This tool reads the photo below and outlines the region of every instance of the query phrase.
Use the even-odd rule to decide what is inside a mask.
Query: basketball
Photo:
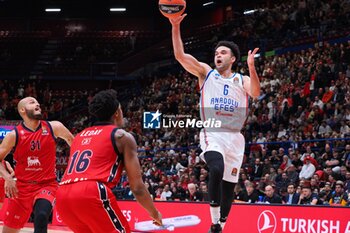
[[[184,0],[159,0],[159,9],[160,11],[165,17],[170,18],[175,18],[181,15],[184,11],[186,7],[186,1]]]

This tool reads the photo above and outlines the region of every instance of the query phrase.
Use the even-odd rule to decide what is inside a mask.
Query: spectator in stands
[[[316,170],[315,166],[311,163],[311,160],[309,156],[307,156],[304,161],[304,164],[300,173],[299,176],[300,179],[310,179],[312,177]]]
[[[171,193],[170,188],[168,184],[167,183],[164,187],[163,191],[162,191],[160,196],[160,200],[165,201],[171,198],[172,196],[172,191]]]
[[[195,149],[191,149],[190,151],[190,155],[188,157],[188,166],[194,166],[200,162],[200,160],[199,156],[197,156]]]
[[[271,167],[270,170],[270,172],[265,174],[265,178],[267,174],[268,176],[269,174],[269,180],[273,182],[275,182],[276,178],[278,175],[275,168],[273,167]]]
[[[341,122],[340,133],[341,133],[340,137],[344,138],[350,135],[350,128],[348,124],[346,124],[346,123],[343,119]]]
[[[189,183],[187,187],[188,189],[186,193],[186,200],[189,201],[202,201],[203,197],[203,194],[199,191],[197,190],[197,186],[193,183]]]
[[[241,198],[240,196],[242,192],[242,187],[240,183],[239,183],[235,186],[234,193],[234,200],[239,200],[239,202]]]
[[[184,167],[188,167],[188,161],[187,154],[186,153],[182,153],[180,158],[179,163]]]
[[[286,173],[287,173],[288,178],[290,181],[290,182],[295,184],[298,183],[299,179],[299,174],[296,170],[295,166],[292,163],[288,168]]]
[[[296,193],[296,188],[294,183],[289,183],[287,189],[287,194],[282,197],[283,204],[298,204],[299,199],[299,195],[300,194]]]
[[[343,156],[343,157],[345,160],[345,165],[349,171],[350,169],[350,144],[347,144],[345,147],[345,152]]]
[[[279,191],[283,189],[285,190],[290,182],[290,181],[286,173],[284,171],[281,176],[281,179],[277,180],[276,178],[276,190]]]
[[[348,197],[347,193],[344,192],[344,183],[341,181],[337,181],[335,185],[335,189],[334,194],[332,194],[330,201],[329,199],[329,204],[332,205],[346,206],[346,205],[348,201]]]
[[[346,192],[350,193],[350,171],[347,171],[346,173],[346,177],[344,185],[344,188]]]
[[[299,199],[298,204],[303,205],[314,205],[318,204],[318,195],[316,194],[311,191],[311,187],[307,185],[306,185],[302,187],[301,193]]]
[[[333,150],[332,157],[328,158],[329,159],[325,161],[325,165],[331,167],[333,172],[335,172],[340,169],[339,164],[340,166],[340,162],[338,150]]]
[[[340,169],[339,180],[343,181],[344,183],[346,180],[346,174],[348,170],[347,170],[346,166],[341,166]]]
[[[259,180],[261,178],[263,169],[263,165],[260,160],[261,159],[257,158],[255,159],[254,168],[253,166],[252,171],[250,175],[252,180]]]
[[[324,186],[321,190],[322,191],[326,193],[326,200],[329,201],[331,199],[332,195],[332,190],[331,183],[327,181]]]
[[[284,155],[282,158],[282,162],[279,168],[283,171],[287,171],[287,170],[291,164],[291,161],[287,155]]]
[[[318,204],[320,205],[324,205],[328,206],[330,205],[328,201],[327,200],[327,194],[325,192],[321,191],[321,193],[320,191],[318,195],[319,199]]]
[[[163,192],[164,187],[159,183],[160,184],[156,186],[155,189],[155,199],[157,200],[161,200],[161,195]]]
[[[202,197],[203,195],[202,201],[204,201],[208,202],[210,200],[209,197],[208,188],[207,184],[204,184],[200,186],[200,192],[202,193]]]
[[[270,173],[270,171],[271,167],[272,167],[269,159],[267,157],[266,159],[265,157],[263,166],[262,171],[262,176],[266,176],[264,175]]]
[[[291,162],[297,170],[301,170],[302,166],[303,166],[303,162],[299,159],[299,155],[297,153],[293,153],[292,156]]]
[[[178,162],[178,158],[177,157],[173,157],[172,159],[172,163],[169,170],[170,174],[179,174],[177,173],[181,170],[179,169],[184,169],[185,167],[181,165],[182,164]]]
[[[250,203],[254,203],[258,201],[259,199],[259,195],[258,191],[254,188],[254,183],[253,183],[249,181],[245,183],[245,189],[241,192],[240,196],[240,200],[246,202]]]
[[[302,161],[304,161],[305,157],[308,156],[312,156],[310,157],[315,158],[315,153],[312,152],[311,147],[309,144],[306,148],[305,154],[304,152],[300,159]]]
[[[132,192],[128,181],[125,185],[123,193],[123,199],[128,200],[134,200],[135,198]]]
[[[264,137],[262,132],[259,132],[258,137],[256,141],[258,143],[263,143],[267,142],[267,139]],[[263,144],[259,144],[263,150],[265,147],[265,145]]]
[[[279,156],[276,150],[272,150],[271,153],[271,157],[270,155],[269,159],[274,167],[277,168],[280,164],[282,157],[279,157]]]
[[[282,203],[282,201],[281,197],[278,196],[275,192],[275,188],[271,185],[267,185],[265,188],[265,196],[263,200],[264,203],[269,203],[273,204],[278,203]]]

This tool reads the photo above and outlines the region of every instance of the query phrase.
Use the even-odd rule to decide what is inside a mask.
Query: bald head
[[[17,106],[17,109],[20,115],[24,120],[26,117],[30,119],[37,120],[41,119],[42,115],[41,114],[41,110],[40,105],[36,99],[32,97],[27,97],[20,100]]]
[[[274,189],[271,185],[267,185],[265,188],[265,195],[269,197],[272,197],[274,193]]]

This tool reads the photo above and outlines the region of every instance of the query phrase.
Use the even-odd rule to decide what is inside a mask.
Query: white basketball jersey
[[[243,87],[243,75],[234,73],[230,78],[223,78],[215,68],[209,72],[201,88],[200,111],[202,121],[206,121],[210,118],[221,121],[221,128],[229,131],[239,132],[243,126],[248,114],[248,94]]]

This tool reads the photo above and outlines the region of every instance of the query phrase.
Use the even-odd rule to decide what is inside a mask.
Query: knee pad
[[[209,168],[210,172],[210,176],[214,175],[217,176],[223,176],[224,168],[224,164],[223,155],[220,153],[216,151],[207,151],[206,153],[205,151],[204,157]]]

